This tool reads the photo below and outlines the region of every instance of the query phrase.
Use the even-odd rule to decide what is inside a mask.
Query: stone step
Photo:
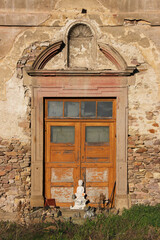
[[[85,223],[86,219],[82,218],[78,218],[70,220],[75,224],[82,225]]]
[[[67,208],[61,208],[60,210],[62,213],[62,217],[65,218],[84,218],[85,212],[86,214],[85,210],[80,210],[72,209],[74,210]]]
[[[0,221],[11,221],[12,222],[16,220],[17,218],[17,213],[13,213],[0,211]]]

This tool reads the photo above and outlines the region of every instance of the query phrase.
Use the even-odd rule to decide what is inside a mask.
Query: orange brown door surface
[[[57,206],[68,207],[73,204],[72,196],[76,191],[79,178],[83,180],[87,198],[92,206],[96,206],[100,204],[101,198],[108,199],[113,189],[115,178],[115,123],[115,100],[97,99],[73,99],[55,99],[47,99],[45,102],[45,178],[45,197],[48,199],[54,198]]]
[[[81,151],[81,177],[84,181],[86,190],[87,198],[89,199],[91,206],[96,206],[102,203],[102,199],[108,199],[111,193],[114,183],[114,168],[115,170],[114,161],[114,153],[115,149],[114,142],[115,136],[114,127],[114,123],[106,123],[98,122],[90,123],[82,123],[82,128]]]
[[[49,122],[46,126],[46,150],[45,173],[45,189],[46,193],[45,194],[47,199],[55,198],[56,202],[56,205],[66,207],[71,205],[72,201],[72,196],[76,189],[77,183],[79,179],[80,175],[80,139],[79,132],[80,124],[76,122],[67,122],[69,123],[64,122],[58,123],[60,122]]]

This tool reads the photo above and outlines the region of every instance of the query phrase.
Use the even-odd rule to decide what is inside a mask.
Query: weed
[[[159,205],[153,206],[136,205],[128,210],[124,210],[121,216],[117,215],[110,215],[107,217],[102,214],[97,216],[96,220],[91,220],[87,219],[83,225],[74,224],[70,221],[66,222],[56,221],[53,223],[48,223],[34,224],[27,226],[22,226],[18,224],[14,223],[6,222],[0,222],[0,240],[65,240],[105,240],[126,240],[130,239],[135,240],[160,240],[160,203]]]

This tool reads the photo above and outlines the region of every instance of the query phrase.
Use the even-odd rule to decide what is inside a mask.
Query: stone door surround
[[[47,76],[29,77],[32,87],[32,112],[31,110],[32,118],[31,126],[32,136],[32,143],[31,166],[32,170],[31,179],[31,205],[35,207],[42,206],[44,205],[44,168],[43,170],[44,162],[44,106],[43,108],[44,98],[48,97],[52,98],[61,97],[63,98],[68,97],[98,97],[109,98],[113,97],[116,98],[116,107],[117,105],[116,114],[116,201],[115,203],[117,208],[128,207],[127,186],[127,146],[128,124],[128,80],[132,80],[132,77],[124,77],[119,76],[115,77],[107,76],[76,76],[68,73],[68,76]]]
[[[99,43],[99,49],[115,66],[117,70],[91,70],[71,69],[68,64],[64,70],[47,70],[43,69],[46,63],[63,49],[68,43],[66,44],[61,40],[51,45],[39,55],[30,69],[26,69],[27,74],[24,74],[24,85],[30,85],[32,89],[31,120],[32,147],[31,160],[31,166],[32,170],[31,175],[31,206],[34,207],[44,206],[44,128],[44,98],[48,97],[53,98],[61,97],[62,98],[69,97],[102,98],[116,98],[116,195],[115,206],[118,208],[128,207],[127,182],[127,146],[128,124],[128,86],[134,83],[134,74],[137,67],[128,67],[125,61],[117,51],[107,44]],[[73,26],[73,23],[70,27],[70,30]],[[93,37],[89,33],[89,37]],[[95,42],[93,42],[94,47]]]

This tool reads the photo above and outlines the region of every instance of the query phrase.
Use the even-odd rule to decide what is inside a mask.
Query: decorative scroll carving
[[[93,35],[90,28],[86,25],[84,24],[77,24],[75,25],[70,29],[69,34],[69,38],[79,38],[83,37],[81,38],[93,37]]]

